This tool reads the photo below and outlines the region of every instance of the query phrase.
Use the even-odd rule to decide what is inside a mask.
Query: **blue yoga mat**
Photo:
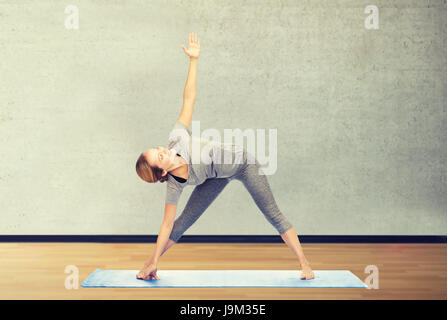
[[[109,287],[132,288],[170,288],[193,287],[269,287],[340,288],[368,288],[357,276],[348,270],[313,270],[314,274],[314,279],[308,280],[300,280],[301,270],[158,270],[157,274],[161,280],[145,280],[137,279],[136,276],[139,270],[105,270],[97,269],[80,285],[85,288],[90,287]]]

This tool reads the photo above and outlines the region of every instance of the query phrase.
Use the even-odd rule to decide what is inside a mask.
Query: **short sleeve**
[[[173,182],[170,177],[169,180],[165,183],[167,183],[166,196],[166,203],[171,204],[177,204],[184,187],[179,185],[180,184]]]
[[[169,147],[171,147],[180,141],[187,142],[191,139],[191,130],[185,125],[179,121],[177,120],[169,134],[168,143]]]
[[[191,129],[184,124],[178,120],[177,120],[175,124],[174,125],[173,131],[174,129],[185,130],[186,130],[189,135],[191,136],[192,134]]]

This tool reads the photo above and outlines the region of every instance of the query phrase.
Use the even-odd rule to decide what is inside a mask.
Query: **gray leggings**
[[[196,186],[191,195],[182,213],[175,221],[169,238],[176,243],[183,234],[204,212],[232,179],[236,179],[242,182],[265,217],[280,234],[290,229],[292,225],[281,212],[276,203],[272,193],[266,176],[258,174],[259,164],[257,161],[253,164],[241,164],[241,168],[235,176],[228,178],[211,178],[206,180],[201,184]]]

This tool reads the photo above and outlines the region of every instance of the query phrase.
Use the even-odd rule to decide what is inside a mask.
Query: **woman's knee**
[[[278,232],[280,234],[281,234],[287,231],[294,226],[292,226],[292,225],[286,217],[279,211],[276,215],[269,215],[268,217],[271,223]]]
[[[173,241],[174,243],[175,245],[181,237],[182,237],[183,233],[177,233],[171,232],[170,237],[169,235],[169,240]]]
[[[282,225],[281,226],[277,228],[278,233],[281,235],[293,228],[293,227],[288,221],[286,224]]]

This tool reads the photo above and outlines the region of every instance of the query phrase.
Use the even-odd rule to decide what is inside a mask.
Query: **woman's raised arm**
[[[187,79],[184,91],[183,98],[183,104],[181,112],[178,120],[188,127],[190,127],[190,123],[191,123],[194,105],[196,98],[196,84],[197,76],[198,60],[200,53],[200,39],[194,33],[190,33],[189,36],[188,50],[182,45],[184,52],[190,57],[190,61]]]

